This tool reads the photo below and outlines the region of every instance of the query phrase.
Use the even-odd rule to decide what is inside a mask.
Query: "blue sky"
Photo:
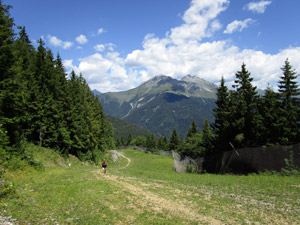
[[[82,73],[92,89],[96,89],[102,92],[128,90],[157,75],[164,74],[179,79],[188,74],[199,76],[218,85],[222,75],[229,87],[244,61],[254,80],[254,84],[263,89],[270,83],[276,90],[278,80],[282,74],[281,69],[287,57],[295,70],[300,73],[300,45],[299,41],[300,33],[299,23],[300,19],[300,0],[294,0],[183,0],[53,0],[49,1],[31,0],[3,0],[4,4],[8,4],[13,6],[10,12],[17,25],[24,25],[31,40],[37,40],[42,36],[46,44],[55,55],[58,51],[64,61],[65,69],[69,72],[73,69],[78,73]]]

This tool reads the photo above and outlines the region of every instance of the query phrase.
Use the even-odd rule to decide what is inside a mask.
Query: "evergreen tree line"
[[[278,83],[278,92],[275,92],[269,85],[262,96],[257,93],[257,87],[252,84],[253,80],[244,63],[241,67],[241,70],[235,74],[236,78],[230,90],[225,84],[224,78],[222,77],[217,93],[216,107],[214,111],[215,122],[209,126],[207,120],[201,134],[199,132],[195,123],[192,124],[187,134],[185,141],[183,145],[177,145],[174,149],[185,155],[195,158],[230,150],[234,147],[236,148],[281,145],[289,145],[299,143],[300,137],[300,91],[297,80],[298,76],[293,68],[287,59],[281,69],[283,73]]]
[[[146,136],[139,136],[135,138],[133,138],[131,133],[130,133],[127,138],[118,138],[116,141],[116,145],[117,147],[130,146],[136,146],[141,147],[147,149],[147,151],[154,152],[158,150],[170,151],[169,150],[169,144],[168,140],[166,136],[162,136],[159,138],[157,138],[154,134],[150,134]]]
[[[224,78],[222,77],[217,93],[216,107],[214,111],[215,122],[211,125],[206,120],[202,132],[198,130],[197,125],[194,120],[188,131],[184,140],[179,139],[175,128],[173,131],[169,142],[166,137],[160,137],[158,142],[153,134],[146,137],[139,137],[135,139],[128,137],[127,141],[122,140],[118,140],[116,145],[134,145],[146,147],[148,149],[174,150],[182,154],[195,158],[230,150],[234,147],[236,148],[281,145],[287,145],[299,143],[300,137],[300,91],[297,80],[298,76],[293,68],[287,59],[281,69],[283,73],[278,83],[278,92],[275,92],[269,85],[262,96],[257,93],[257,87],[252,84],[253,80],[244,63],[241,67],[241,70],[236,73],[236,78],[230,90],[225,84]]]
[[[68,79],[61,59],[59,53],[55,59],[50,49],[46,48],[42,39],[39,40],[37,49],[35,49],[25,31],[25,27],[18,27],[19,32],[17,36],[14,32],[14,23],[9,13],[9,7],[2,4],[0,0],[0,90],[0,161],[5,162],[14,156],[23,154],[21,144],[23,140],[47,147],[58,149],[64,154],[73,154],[85,159],[95,160],[101,151],[113,146],[113,137],[111,124],[106,121],[104,113],[100,104],[89,88],[84,78],[73,71]]]
[[[209,126],[208,120],[206,120],[202,132],[198,130],[196,122],[194,120],[186,135],[185,139],[180,139],[176,129],[173,129],[171,136],[169,140],[166,136],[160,136],[158,139],[154,134],[150,134],[146,136],[139,136],[134,139],[130,133],[127,138],[123,138],[117,139],[116,144],[117,147],[130,146],[136,146],[144,148],[150,152],[155,152],[159,150],[166,151],[176,151],[182,153],[180,154],[188,155],[192,157],[198,157],[199,155],[204,153],[207,149],[211,149],[211,144],[212,132]]]

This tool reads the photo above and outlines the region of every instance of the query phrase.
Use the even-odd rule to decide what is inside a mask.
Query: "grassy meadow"
[[[1,179],[7,181],[6,194],[1,196],[0,212],[3,217],[11,216],[16,219],[15,224],[172,224],[297,224],[300,220],[300,178],[293,176],[286,177],[278,175],[254,175],[242,176],[201,174],[179,174],[173,171],[173,160],[167,157],[143,153],[129,149],[120,151],[124,156],[118,163],[109,162],[107,176],[103,175],[99,166],[83,163],[74,158],[64,159],[57,155],[54,157],[50,150],[43,150],[43,154],[36,150],[35,158],[45,165],[45,170],[35,170],[28,168],[20,170],[6,172]]]

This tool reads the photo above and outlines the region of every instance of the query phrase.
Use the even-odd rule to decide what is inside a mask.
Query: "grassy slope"
[[[129,166],[126,159],[122,159],[118,164],[110,163],[107,176],[103,176],[98,168],[94,166],[84,166],[73,158],[71,167],[52,165],[42,172],[31,171],[30,173],[22,171],[6,174],[14,183],[16,190],[16,197],[2,199],[0,206],[0,211],[12,216],[22,222],[28,221],[32,224],[98,224],[223,224],[263,223],[268,224],[296,224],[300,219],[300,177],[263,176],[254,175],[248,176],[177,174],[172,169],[172,159],[165,157],[147,154],[131,150],[123,150],[123,154],[131,160]]]

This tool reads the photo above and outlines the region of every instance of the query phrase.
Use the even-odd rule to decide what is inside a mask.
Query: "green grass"
[[[35,157],[48,167],[41,171],[29,169],[6,172],[4,178],[13,184],[11,193],[0,200],[0,211],[2,215],[15,217],[22,224],[26,223],[35,224],[171,224],[251,224],[255,223],[264,224],[297,224],[300,219],[300,178],[292,176],[286,177],[275,175],[254,175],[242,176],[205,174],[201,175],[191,174],[178,174],[173,171],[173,159],[166,157],[148,154],[132,150],[120,151],[132,161],[126,168],[127,160],[123,158],[117,163],[109,162],[107,176],[103,176],[99,166],[91,165],[84,165],[74,158],[68,159],[61,158],[49,150],[46,159],[40,151],[36,150]],[[65,165],[71,161],[73,165],[69,168]]]
[[[122,172],[126,176],[133,176],[148,182],[155,181],[164,183],[164,189],[152,190],[160,192],[165,196],[169,195],[170,198],[175,198],[180,201],[189,200],[197,204],[206,214],[215,216],[225,223],[245,223],[249,222],[270,223],[277,223],[281,224],[283,221],[291,223],[295,223],[300,220],[300,178],[293,176],[286,177],[278,175],[269,176],[256,174],[245,176],[224,175],[202,174],[204,175],[190,174],[181,174],[175,173],[172,169],[173,163],[172,159],[154,155],[147,155],[147,157],[142,153],[130,150],[125,151],[127,157],[132,158],[132,166]],[[175,196],[173,190],[176,189],[186,193]]]

